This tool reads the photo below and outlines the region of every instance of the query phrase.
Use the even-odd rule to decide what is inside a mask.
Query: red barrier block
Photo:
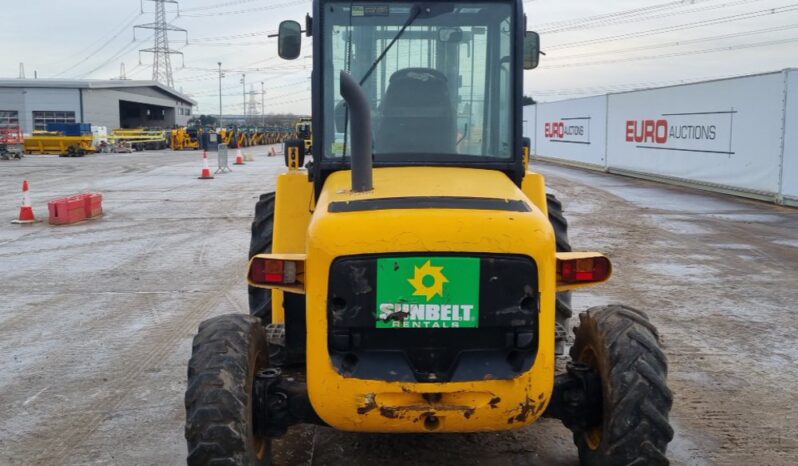
[[[80,195],[84,198],[85,206],[85,212],[86,218],[93,218],[101,216],[103,214],[102,205],[102,193],[85,193]]]
[[[86,202],[83,196],[79,195],[58,199],[48,202],[49,216],[49,223],[53,225],[59,225],[75,223],[86,219]]]

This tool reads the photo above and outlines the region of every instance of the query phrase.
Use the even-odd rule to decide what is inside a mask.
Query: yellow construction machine
[[[202,129],[181,127],[171,130],[171,136],[170,134],[171,144],[170,143],[171,149],[176,151],[181,150],[196,150],[200,148],[200,142],[202,133]]]
[[[302,140],[304,143],[306,153],[310,154],[312,151],[312,118],[302,117],[297,122],[295,125],[295,130],[297,138]]]
[[[264,145],[266,140],[265,138],[266,134],[263,128],[257,128],[253,129],[250,135],[250,145],[253,146],[260,145]]]
[[[528,168],[522,128],[523,75],[539,64],[539,35],[527,31],[522,0],[401,2],[388,1],[315,0],[304,30],[313,36],[313,163],[305,170],[302,147],[288,146],[285,172],[276,178],[276,191],[261,195],[255,208],[248,275],[250,314],[219,315],[202,323],[193,342],[185,399],[188,464],[270,464],[272,441],[297,423],[311,423],[355,432],[430,433],[503,431],[522,428],[544,416],[559,419],[571,430],[582,465],[666,464],[666,448],[673,435],[668,419],[673,397],[666,383],[667,365],[656,329],[646,313],[624,305],[599,306],[580,313],[574,337],[570,337],[570,291],[604,282],[611,277],[611,261],[601,253],[571,251],[560,201],[548,193],[543,175]],[[303,28],[293,20],[279,25],[278,55],[289,60],[299,57]]]
[[[63,157],[79,157],[98,151],[93,142],[93,135],[87,134],[68,136],[62,132],[56,131],[50,131],[34,130],[32,134],[24,138],[24,151],[28,154],[58,154]]]
[[[165,149],[170,146],[170,140],[167,130],[161,129],[134,128],[136,129],[117,129],[113,130],[111,135],[106,138],[113,144],[128,143],[132,149],[137,151],[146,150],[160,150]]]

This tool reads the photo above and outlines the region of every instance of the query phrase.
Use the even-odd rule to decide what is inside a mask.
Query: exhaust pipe
[[[350,74],[343,70],[340,74],[340,93],[346,102],[350,116],[351,154],[352,192],[364,192],[373,190],[372,167],[372,142],[371,119],[369,103],[363,90]]]

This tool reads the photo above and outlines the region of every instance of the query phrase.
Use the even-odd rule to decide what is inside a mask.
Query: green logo
[[[405,257],[377,259],[377,328],[477,328],[479,323],[479,275],[480,263],[478,258],[450,257]]]

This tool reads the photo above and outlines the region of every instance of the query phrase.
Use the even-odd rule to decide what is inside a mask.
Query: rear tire
[[[197,465],[269,465],[271,461],[271,443],[269,438],[256,436],[253,430],[253,383],[256,373],[269,365],[268,348],[264,331],[257,319],[247,315],[229,314],[209,319],[200,324],[198,333],[193,339],[193,352],[188,367],[188,381],[185,399],[186,415],[185,434],[188,450],[187,464],[191,466]]]
[[[644,312],[621,305],[593,307],[580,315],[580,325],[576,330],[576,340],[569,354],[574,362],[586,364],[600,374],[602,389],[602,424],[585,430],[579,427],[574,428],[573,435],[578,449],[581,464],[591,466],[644,465],[667,465],[666,448],[674,436],[668,418],[672,403],[672,394],[666,383],[667,360],[659,345],[659,334]]]
[[[571,292],[561,292],[556,294],[555,318],[556,326],[556,333],[555,337],[556,353],[562,356],[565,352],[565,344],[567,343],[569,334],[569,323],[573,313],[571,305]],[[548,216],[555,233],[557,252],[571,252],[571,247],[568,238],[568,223],[564,216],[563,212],[562,203],[552,194],[547,194],[547,204]]]
[[[275,192],[261,194],[255,209],[255,217],[251,226],[251,240],[249,254],[250,259],[256,254],[271,253],[274,224]],[[264,326],[272,323],[272,290],[248,286],[250,314],[260,318]]]

